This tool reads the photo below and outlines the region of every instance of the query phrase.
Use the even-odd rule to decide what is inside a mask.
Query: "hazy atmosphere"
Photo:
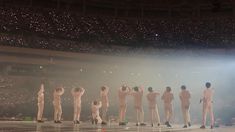
[[[196,123],[200,123],[201,119],[202,104],[199,103],[206,82],[211,82],[214,90],[215,90],[214,103],[215,118],[219,121],[226,123],[230,122],[235,115],[234,96],[234,84],[235,74],[234,70],[235,62],[234,55],[224,51],[206,50],[190,51],[177,50],[173,51],[162,50],[153,55],[141,54],[137,56],[132,55],[110,56],[97,55],[88,59],[78,60],[69,60],[74,62],[74,65],[66,65],[62,67],[56,64],[57,58],[53,60],[55,63],[48,65],[44,65],[38,66],[32,65],[32,67],[36,67],[43,71],[43,75],[37,76],[22,76],[13,75],[13,69],[7,74],[1,72],[3,80],[1,82],[1,93],[9,96],[1,96],[0,100],[6,102],[2,104],[0,111],[0,117],[25,117],[29,116],[33,119],[36,117],[37,109],[36,99],[41,80],[45,80],[45,118],[53,119],[53,110],[52,99],[53,89],[57,86],[61,84],[65,86],[65,93],[62,97],[62,102],[63,116],[64,120],[72,120],[73,112],[72,97],[70,92],[73,86],[80,86],[84,87],[86,91],[82,99],[82,109],[81,118],[85,121],[90,119],[90,104],[92,100],[99,99],[99,91],[101,86],[106,85],[110,88],[109,99],[110,97],[110,107],[108,113],[110,118],[118,118],[118,102],[117,91],[120,86],[125,84],[131,87],[138,86],[143,86],[145,89],[144,94],[148,93],[146,89],[150,86],[162,94],[167,86],[171,87],[175,97],[173,109],[174,113],[173,122],[177,123],[181,123],[182,116],[179,101],[180,86],[185,85],[192,95],[191,104],[191,110],[192,122]],[[131,121],[135,121],[133,97],[128,97],[127,120]],[[143,99],[144,103],[145,121],[149,120],[146,98],[145,95]],[[163,114],[163,105],[159,96],[158,99],[158,105],[162,121],[164,121]],[[49,73],[58,73],[50,76]],[[65,64],[67,59],[63,59]]]

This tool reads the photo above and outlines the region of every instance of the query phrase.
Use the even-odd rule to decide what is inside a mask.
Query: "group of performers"
[[[127,103],[126,99],[128,95],[133,96],[134,100],[134,104],[136,112],[136,126],[145,126],[144,119],[144,114],[142,100],[143,100],[144,88],[142,87],[135,87],[131,88],[126,85],[124,85],[118,89],[119,107],[119,125],[124,125],[128,124],[125,121],[126,116]],[[107,124],[107,113],[109,106],[109,97],[108,99],[109,88],[106,86],[102,86],[100,90],[100,95],[101,101],[95,100],[91,102],[91,108],[92,124],[100,123],[104,125]],[[211,87],[211,83],[207,82],[205,85],[206,89],[203,92],[203,96],[200,100],[203,104],[202,126],[200,128],[204,129],[206,125],[206,121],[207,113],[209,112],[211,120],[211,128],[212,130],[214,125],[213,102],[213,90]],[[146,97],[147,98],[150,116],[151,126],[154,126],[155,122],[159,126],[161,125],[156,98],[161,94],[158,92],[154,91],[152,87],[148,87],[148,93]],[[183,129],[191,126],[191,122],[189,110],[190,110],[190,100],[191,96],[185,85],[181,85],[181,91],[179,95],[184,123]],[[171,127],[170,123],[172,115],[173,110],[172,101],[174,100],[174,96],[172,92],[170,87],[166,87],[166,91],[162,94],[161,98],[164,104],[165,120],[165,124],[167,127]],[[77,87],[70,90],[73,97],[74,105],[74,115],[73,120],[74,124],[80,124],[81,102],[81,98],[86,90],[81,87]],[[64,92],[64,87],[58,87],[54,89],[53,95],[54,115],[54,123],[61,123],[62,108],[61,107],[61,96]],[[42,84],[38,93],[38,107],[37,122],[45,122],[42,120],[44,105],[44,84]],[[101,118],[100,115],[100,108],[101,110]]]

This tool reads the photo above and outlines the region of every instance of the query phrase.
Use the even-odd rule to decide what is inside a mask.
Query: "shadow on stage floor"
[[[54,132],[52,131],[61,132],[72,132],[76,131],[83,132],[123,132],[121,131],[130,132],[182,132],[180,131],[187,132],[235,132],[235,128],[234,126],[226,127],[224,126],[219,128],[209,129],[199,129],[199,125],[196,125],[189,128],[183,129],[182,126],[177,125],[173,125],[172,128],[168,128],[164,126],[156,127],[158,126],[151,127],[150,125],[144,126],[143,127],[139,126],[137,128],[134,123],[130,123],[126,126],[119,126],[115,123],[114,123],[107,125],[101,126],[103,125],[93,125],[90,123],[83,123],[75,125],[70,121],[64,121],[64,122],[60,124],[56,124],[50,121],[43,123],[38,123],[31,121],[0,121],[0,132]]]

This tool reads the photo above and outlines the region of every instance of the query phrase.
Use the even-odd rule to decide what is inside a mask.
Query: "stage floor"
[[[103,126],[99,125],[93,125],[90,123],[82,123],[78,125],[74,125],[71,121],[65,121],[61,124],[56,124],[50,121],[48,122],[42,123],[38,123],[30,121],[0,121],[0,132],[54,132],[52,131],[61,132],[72,132],[76,131],[85,132],[123,132],[121,131],[130,132],[151,132],[149,131],[156,132],[181,132],[179,131],[188,132],[235,132],[235,126],[229,127],[221,126],[223,127],[217,128],[212,129],[214,130],[208,129],[199,129],[198,125],[193,126],[189,128],[184,129],[180,128],[183,127],[178,125],[173,125],[173,127],[171,128],[166,128],[165,126],[157,127],[152,127],[148,125],[143,127],[136,127],[134,123],[130,123],[126,126],[118,126],[115,122],[110,125]]]

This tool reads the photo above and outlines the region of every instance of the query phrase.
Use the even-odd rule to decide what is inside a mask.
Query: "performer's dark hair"
[[[95,100],[94,102],[93,100],[93,104],[96,105],[99,103]]]
[[[59,87],[55,88],[55,90],[56,92],[61,91],[62,91],[62,88],[60,87]]]
[[[134,89],[134,91],[138,92],[139,90],[140,89],[136,86],[132,89]]]
[[[82,89],[78,87],[74,88],[75,93],[76,92],[78,92]]]
[[[186,88],[185,84],[184,86],[183,84],[181,87],[182,90],[185,90]]]
[[[210,82],[206,82],[205,86],[207,87],[205,88],[210,88],[211,87],[211,83]]]
[[[101,88],[102,91],[106,90],[106,88],[107,87],[103,86]]]
[[[166,89],[169,93],[171,91],[171,87],[167,86]]]
[[[148,87],[148,91],[151,92],[153,91],[152,87]]]
[[[122,91],[125,91],[127,88],[127,86],[123,85],[122,87]]]

